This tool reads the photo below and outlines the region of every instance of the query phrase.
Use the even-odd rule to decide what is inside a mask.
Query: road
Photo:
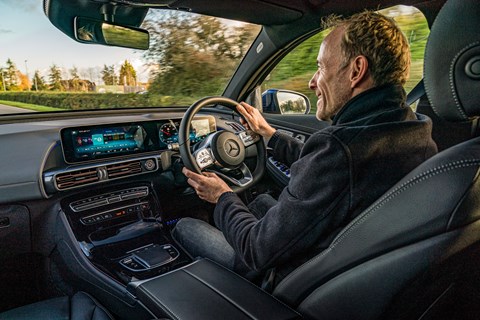
[[[5,114],[23,113],[28,112],[36,112],[32,110],[31,110],[14,107],[0,104],[0,115]]]

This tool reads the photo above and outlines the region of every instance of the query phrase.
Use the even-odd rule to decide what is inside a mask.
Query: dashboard
[[[184,109],[172,108],[158,112],[140,111],[122,112],[97,112],[93,115],[80,113],[74,117],[53,117],[44,119],[39,115],[27,121],[2,124],[0,128],[0,143],[1,147],[0,166],[4,169],[0,173],[0,203],[50,198],[59,192],[76,188],[85,188],[91,185],[97,185],[138,175],[169,170],[178,157],[178,131]],[[230,112],[198,113],[193,120],[190,132],[190,141],[194,144],[202,140],[211,132],[222,130],[237,132],[242,130],[241,126],[232,116]],[[149,175],[128,181],[147,181],[160,175]]]
[[[36,246],[34,250],[51,251],[50,244],[59,243],[62,259],[69,260],[74,250],[80,250],[77,259],[88,257],[88,261],[113,279],[106,281],[126,284],[132,279],[144,279],[161,274],[190,262],[190,257],[174,245],[167,229],[180,218],[192,212],[205,212],[204,205],[188,187],[181,172],[180,157],[178,151],[179,129],[184,110],[168,110],[160,112],[131,113],[115,110],[116,114],[105,112],[100,115],[86,114],[82,116],[56,117],[49,114],[47,119],[41,119],[42,115],[36,115],[29,121],[1,124],[0,129],[0,165],[3,169],[0,173],[0,202],[3,206],[2,216],[4,224],[10,225],[5,235],[21,234],[25,244]],[[188,138],[192,144],[199,143],[212,133],[221,130],[242,131],[229,123],[237,123],[230,113],[217,112],[212,115],[203,113],[196,115],[192,121]],[[39,241],[34,240],[26,235],[30,230],[30,223],[35,225]],[[16,213],[15,208],[28,208],[25,216]],[[48,242],[46,250],[41,246]],[[18,233],[21,226],[24,233]]]

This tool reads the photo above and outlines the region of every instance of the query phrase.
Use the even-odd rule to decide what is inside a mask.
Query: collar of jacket
[[[375,87],[367,90],[350,99],[334,117],[332,121],[332,125],[337,125],[353,121],[364,117],[395,108],[404,108],[405,106],[406,95],[405,91],[401,85],[382,85],[384,86]]]

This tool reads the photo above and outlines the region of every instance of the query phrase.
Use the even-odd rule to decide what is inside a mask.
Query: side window
[[[273,89],[294,91],[302,94],[309,98],[311,105],[310,113],[316,114],[316,96],[308,87],[308,82],[316,71],[316,60],[320,45],[329,30],[325,30],[306,40],[285,56],[264,81],[261,86],[262,92],[266,93],[270,93]],[[423,71],[424,53],[429,31],[428,25],[425,16],[417,9],[410,6],[396,6],[378,11],[387,16],[394,18],[400,28],[404,33],[409,41],[412,61],[409,79],[405,85],[405,89],[407,93],[423,78]],[[283,113],[280,110],[272,110],[276,108],[270,107],[268,111],[264,108],[265,112]],[[264,96],[264,107],[265,105],[265,101],[269,102],[273,98]]]

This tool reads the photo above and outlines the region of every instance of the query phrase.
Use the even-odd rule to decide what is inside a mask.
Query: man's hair
[[[369,65],[369,70],[376,86],[387,84],[400,84],[404,85],[409,76],[410,66],[410,53],[408,41],[393,19],[372,11],[365,11],[356,14],[346,19],[343,19],[337,16],[331,16],[322,21],[322,27],[327,28],[344,27],[344,34],[341,41],[341,48],[344,59],[341,67],[346,67],[352,59],[357,56],[362,55],[367,58]]]

